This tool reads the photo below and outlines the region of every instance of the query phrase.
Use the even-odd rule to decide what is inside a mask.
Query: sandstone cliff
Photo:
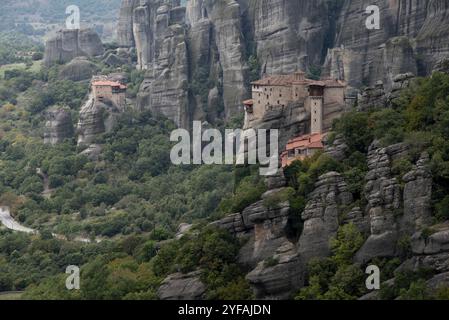
[[[97,33],[91,29],[83,29],[77,30],[61,30],[53,37],[47,40],[45,47],[44,64],[47,66],[57,63],[66,63],[77,57],[83,56],[92,57],[103,54],[103,45]]]
[[[393,89],[395,77],[400,74],[426,75],[439,66],[439,62],[449,55],[447,23],[449,9],[446,0],[387,1],[349,0],[334,2],[325,1],[261,0],[188,0],[185,8],[180,7],[180,1],[172,0],[144,1],[123,0],[118,29],[119,46],[123,49],[136,48],[139,68],[148,70],[146,80],[142,86],[138,105],[165,114],[179,125],[187,127],[192,120],[207,120],[211,123],[218,118],[229,118],[241,111],[241,100],[249,96],[248,85],[250,78],[249,73],[285,74],[300,69],[316,74],[346,80],[352,87],[373,86],[381,80],[387,93]],[[366,8],[374,4],[380,7],[380,30],[367,30],[366,25],[367,15]],[[255,57],[260,69],[250,70],[248,64],[249,56]]]
[[[73,137],[74,131],[70,109],[66,109],[57,107],[53,107],[46,112],[46,117],[47,121],[45,125],[44,138],[44,143],[53,145],[59,143],[63,142],[65,139],[69,139]]]

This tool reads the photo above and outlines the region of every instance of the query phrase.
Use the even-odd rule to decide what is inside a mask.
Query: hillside
[[[256,299],[307,300],[449,300],[449,72],[446,21],[449,8],[443,0],[409,1],[379,1],[384,28],[372,32],[356,26],[364,23],[363,9],[368,1],[339,1],[191,0],[182,3],[178,0],[122,0],[120,10],[118,1],[78,1],[88,20],[101,22],[119,13],[117,43],[103,43],[94,28],[61,31],[48,37],[45,49],[32,40],[18,43],[19,35],[0,37],[0,172],[0,228],[0,294],[7,298],[87,300],[252,300]],[[242,106],[243,100],[251,97],[250,82],[276,73],[295,78],[289,85],[302,86],[312,98],[324,97],[327,85],[341,93],[342,105],[324,104],[324,116],[329,115],[319,150],[309,154],[267,177],[260,174],[259,165],[175,165],[170,158],[174,144],[170,137],[176,128],[192,128],[192,120],[200,120],[204,128],[213,128],[215,134],[242,127],[250,109]],[[290,104],[269,106],[253,129],[279,129],[280,154],[290,138],[311,133],[312,110],[306,110],[305,100]],[[66,2],[35,1],[32,12],[15,2],[6,2],[5,11],[11,17],[48,25],[59,24]],[[81,267],[81,290],[67,290],[65,269],[70,265]],[[367,267],[380,268],[380,289],[371,291],[366,285]],[[247,106],[258,107],[252,100]]]
[[[65,26],[66,16],[66,8],[71,5],[77,5],[80,9],[81,23],[86,27],[90,27],[95,26],[98,32],[100,32],[104,38],[112,39],[114,26],[117,22],[117,15],[121,0],[101,0],[97,1],[79,0],[70,1],[68,0],[27,0],[23,1],[5,0],[2,3],[2,9],[0,13],[0,25],[2,32],[15,32],[24,34],[33,37],[37,40],[41,40],[47,34]]]

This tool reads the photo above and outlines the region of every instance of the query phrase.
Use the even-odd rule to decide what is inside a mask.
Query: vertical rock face
[[[44,63],[47,66],[57,63],[66,63],[77,57],[83,56],[92,57],[103,54],[104,50],[102,43],[97,33],[91,29],[84,29],[78,30],[61,30],[52,38],[47,41],[45,46]]]
[[[179,126],[188,127],[190,116],[188,89],[189,69],[187,43],[186,44],[185,8],[179,8],[179,1],[146,1],[126,2],[122,9],[120,21],[123,21],[119,33],[120,45],[125,48],[132,42],[136,48],[139,68],[147,71],[138,96],[137,103],[139,109],[150,109],[155,113],[162,114],[172,120]]]
[[[44,144],[50,144],[54,145],[62,142],[66,139],[69,139],[73,137],[74,131],[71,114],[69,109],[55,107],[47,111],[46,118],[47,116],[47,121],[45,125],[44,140]]]
[[[370,236],[358,253],[357,252],[356,261],[365,262],[375,257],[393,257],[396,251],[396,244],[398,237],[398,225],[396,219],[402,206],[402,197],[401,188],[398,180],[393,175],[391,169],[394,160],[405,155],[407,150],[407,146],[403,144],[394,145],[386,148],[381,148],[376,141],[370,148],[368,155],[368,165],[369,171],[366,177],[365,195],[368,202],[366,210],[370,224]]]
[[[247,94],[245,85],[248,69],[245,59],[245,44],[242,32],[241,12],[239,4],[234,0],[227,0],[223,1],[213,0],[206,1],[207,14],[212,22],[213,26],[215,44],[217,48],[220,59],[220,66],[222,73],[223,99],[225,110],[225,114],[227,118],[237,114],[242,111],[241,103]]]
[[[309,65],[321,65],[322,52],[329,32],[328,9],[325,1],[320,0],[316,1],[298,0],[294,1],[278,0],[248,0],[248,14],[254,34],[254,40],[257,47],[257,54],[262,65],[263,72],[269,74],[287,74],[301,69],[306,71]]]
[[[117,39],[119,47],[127,48],[134,47],[135,43],[134,41],[133,26],[133,11],[139,0],[123,0],[122,3],[119,16],[119,22],[117,28]]]
[[[313,258],[320,258],[330,255],[329,240],[335,236],[340,225],[340,221],[341,207],[347,206],[351,204],[353,199],[351,193],[347,190],[347,186],[342,176],[335,172],[331,172],[320,177],[302,215],[304,222],[304,228],[299,241],[299,254],[304,261],[309,261]]]
[[[429,226],[432,221],[432,207],[431,203],[432,193],[432,176],[428,166],[429,160],[429,154],[423,154],[413,170],[408,173],[402,178],[405,183],[404,192],[404,214],[401,223],[401,230],[406,233],[411,234],[417,230],[421,230]]]
[[[325,73],[335,75],[338,69],[339,77],[344,77],[352,86],[372,85],[379,80],[384,81],[386,87],[390,89],[392,78],[399,73],[428,74],[439,59],[448,55],[448,29],[443,27],[448,24],[448,14],[449,6],[446,0],[431,0],[393,1],[381,0],[377,1],[359,0],[346,0],[341,8],[336,22],[337,32],[334,47],[340,49],[334,49],[329,51],[326,61]],[[377,5],[380,9],[381,26],[379,30],[368,30],[365,25],[368,15],[365,10],[369,5]]]
[[[397,74],[392,80],[392,86],[390,90],[386,89],[383,82],[379,81],[373,86],[367,88],[363,90],[361,95],[358,101],[358,109],[361,111],[365,111],[372,110],[378,108],[382,108],[394,106],[401,94],[401,90],[408,88],[412,83],[415,76],[413,73]]]
[[[425,75],[431,72],[437,63],[449,55],[449,32],[445,26],[449,23],[448,4],[445,0],[414,0],[406,1],[376,0],[311,1],[304,0],[188,0],[184,9],[176,0],[123,0],[118,31],[119,44],[123,48],[136,47],[140,68],[148,70],[148,78],[143,87],[140,106],[160,111],[181,125],[192,120],[207,120],[211,122],[217,118],[230,117],[241,111],[241,101],[248,96],[249,69],[247,61],[250,55],[256,56],[263,74],[288,74],[300,69],[317,73],[321,67],[323,76],[346,80],[352,87],[372,86],[381,80],[387,93],[394,89],[394,78],[399,74]],[[380,10],[380,29],[368,30],[366,22],[370,15],[365,10],[371,5],[377,5]],[[155,94],[159,97],[154,101],[150,99],[153,83],[157,87],[167,88],[168,95]],[[174,83],[164,84],[163,76],[173,78]],[[191,86],[184,86],[186,78]],[[165,107],[159,101],[168,101]],[[209,95],[218,98],[209,100]],[[177,50],[178,46],[186,48]]]
[[[102,133],[109,132],[115,124],[117,116],[121,112],[111,103],[104,103],[97,101],[91,96],[82,107],[79,114],[79,120],[77,129],[78,135],[78,145],[83,145],[88,146],[95,142],[95,138]]]

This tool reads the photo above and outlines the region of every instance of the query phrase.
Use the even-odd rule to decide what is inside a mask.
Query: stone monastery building
[[[307,128],[311,128],[309,134],[292,138],[287,144],[285,151],[281,155],[283,168],[296,160],[303,160],[323,148],[323,140],[327,132],[331,127],[333,120],[341,116],[346,107],[345,95],[346,83],[342,81],[333,79],[313,80],[306,78],[304,72],[297,72],[292,75],[278,75],[268,76],[252,83],[252,99],[244,101],[245,111],[245,128],[255,128],[262,123],[268,112],[278,109],[286,110],[286,118],[294,108],[302,108],[305,113],[310,116]]]
[[[312,133],[321,133],[329,129],[332,123],[333,119],[340,116],[341,112],[345,107],[345,95],[346,83],[342,81],[338,80],[329,79],[317,81],[306,78],[304,72],[297,72],[292,75],[278,75],[268,76],[252,83],[252,99],[244,101],[245,111],[245,128],[253,128],[262,121],[266,113],[273,108],[284,108],[293,104],[301,104],[311,116],[310,128]]]
[[[95,100],[102,102],[110,101],[116,105],[120,110],[124,109],[126,105],[126,94],[127,86],[119,82],[106,79],[102,79],[98,77],[99,78],[94,78],[91,84],[92,90],[93,95]]]

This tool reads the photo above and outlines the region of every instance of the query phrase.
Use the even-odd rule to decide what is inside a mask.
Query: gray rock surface
[[[78,138],[78,145],[90,145],[95,142],[95,138],[102,133],[110,132],[113,128],[120,111],[111,103],[97,101],[91,96],[82,107],[79,114],[79,119],[77,128]]]
[[[89,80],[100,70],[95,64],[91,62],[85,57],[77,57],[67,64],[68,65],[63,66],[59,73],[59,77],[61,80],[82,81]]]
[[[92,57],[102,55],[104,51],[103,45],[99,36],[93,29],[79,29],[69,30],[65,29],[60,31],[54,36],[46,41],[44,57],[44,64],[48,66],[59,63],[66,63],[77,57],[81,56]]]
[[[309,261],[313,258],[321,258],[330,255],[330,250],[329,241],[335,236],[340,225],[340,221],[341,207],[348,206],[353,202],[352,194],[347,190],[347,186],[342,176],[335,172],[330,172],[320,177],[302,215],[304,222],[303,231],[299,240],[299,246],[298,251],[304,261]]]
[[[403,144],[397,144],[384,148],[380,147],[378,142],[374,142],[370,147],[367,158],[369,171],[366,176],[365,196],[368,202],[366,211],[369,218],[370,228],[370,235],[365,243],[356,256],[356,262],[365,262],[375,257],[391,257],[395,254],[396,243],[398,236],[398,223],[395,216],[400,212],[402,205],[402,192],[398,181],[392,174],[391,169],[393,161],[406,155],[407,151],[407,146]]]
[[[44,143],[54,145],[62,142],[66,139],[72,138],[74,134],[74,129],[70,109],[67,108],[53,107],[46,112],[46,117],[47,121],[45,125],[44,138]]]
[[[347,144],[342,136],[337,136],[332,140],[334,141],[329,141],[329,136],[327,136],[323,141],[325,153],[329,155],[333,158],[338,161],[341,161],[345,159],[349,150],[349,148]]]
[[[296,248],[291,242],[285,242],[277,249],[273,257],[271,257],[271,264],[266,261],[261,262],[246,277],[254,289],[255,295],[257,299],[286,299],[291,298],[291,294],[300,288],[304,283],[304,269]]]
[[[368,16],[364,11],[372,2],[366,0],[320,1],[296,0],[189,0],[184,8],[180,8],[180,0],[123,0],[118,29],[118,42],[122,49],[136,48],[140,68],[149,70],[148,77],[142,89],[141,107],[154,108],[184,127],[191,119],[212,121],[223,116],[230,117],[241,112],[241,101],[249,96],[248,88],[249,72],[247,61],[250,55],[257,56],[263,74],[290,73],[300,69],[315,73],[322,67],[322,76],[346,80],[354,88],[373,87],[366,97],[368,105],[391,102],[390,93],[397,90],[396,76],[409,73],[421,76],[442,68],[444,59],[449,57],[449,31],[444,27],[448,22],[448,10],[445,0],[393,1],[382,0],[374,3],[380,7],[381,25],[380,30],[369,30],[365,27]],[[218,104],[216,92],[208,99],[213,86],[188,90],[182,83],[187,79],[190,85],[200,78],[203,83],[214,83],[218,90]],[[180,30],[175,41],[172,28],[175,24]],[[169,76],[175,83],[166,83],[161,75]],[[375,85],[382,81],[382,90]],[[167,101],[166,107],[162,107],[162,101]],[[162,92],[160,88],[166,89],[167,95]],[[150,99],[154,92],[157,99]]]
[[[423,154],[413,170],[405,175],[402,179],[405,183],[403,194],[404,204],[404,214],[400,222],[401,231],[410,234],[417,230],[422,230],[431,225],[432,221],[432,175],[429,166],[429,154]]]
[[[200,279],[201,272],[193,272],[188,274],[181,274],[179,273],[168,276],[163,282],[158,291],[158,295],[159,299],[164,300],[199,300],[203,299],[206,291],[206,288]]]

